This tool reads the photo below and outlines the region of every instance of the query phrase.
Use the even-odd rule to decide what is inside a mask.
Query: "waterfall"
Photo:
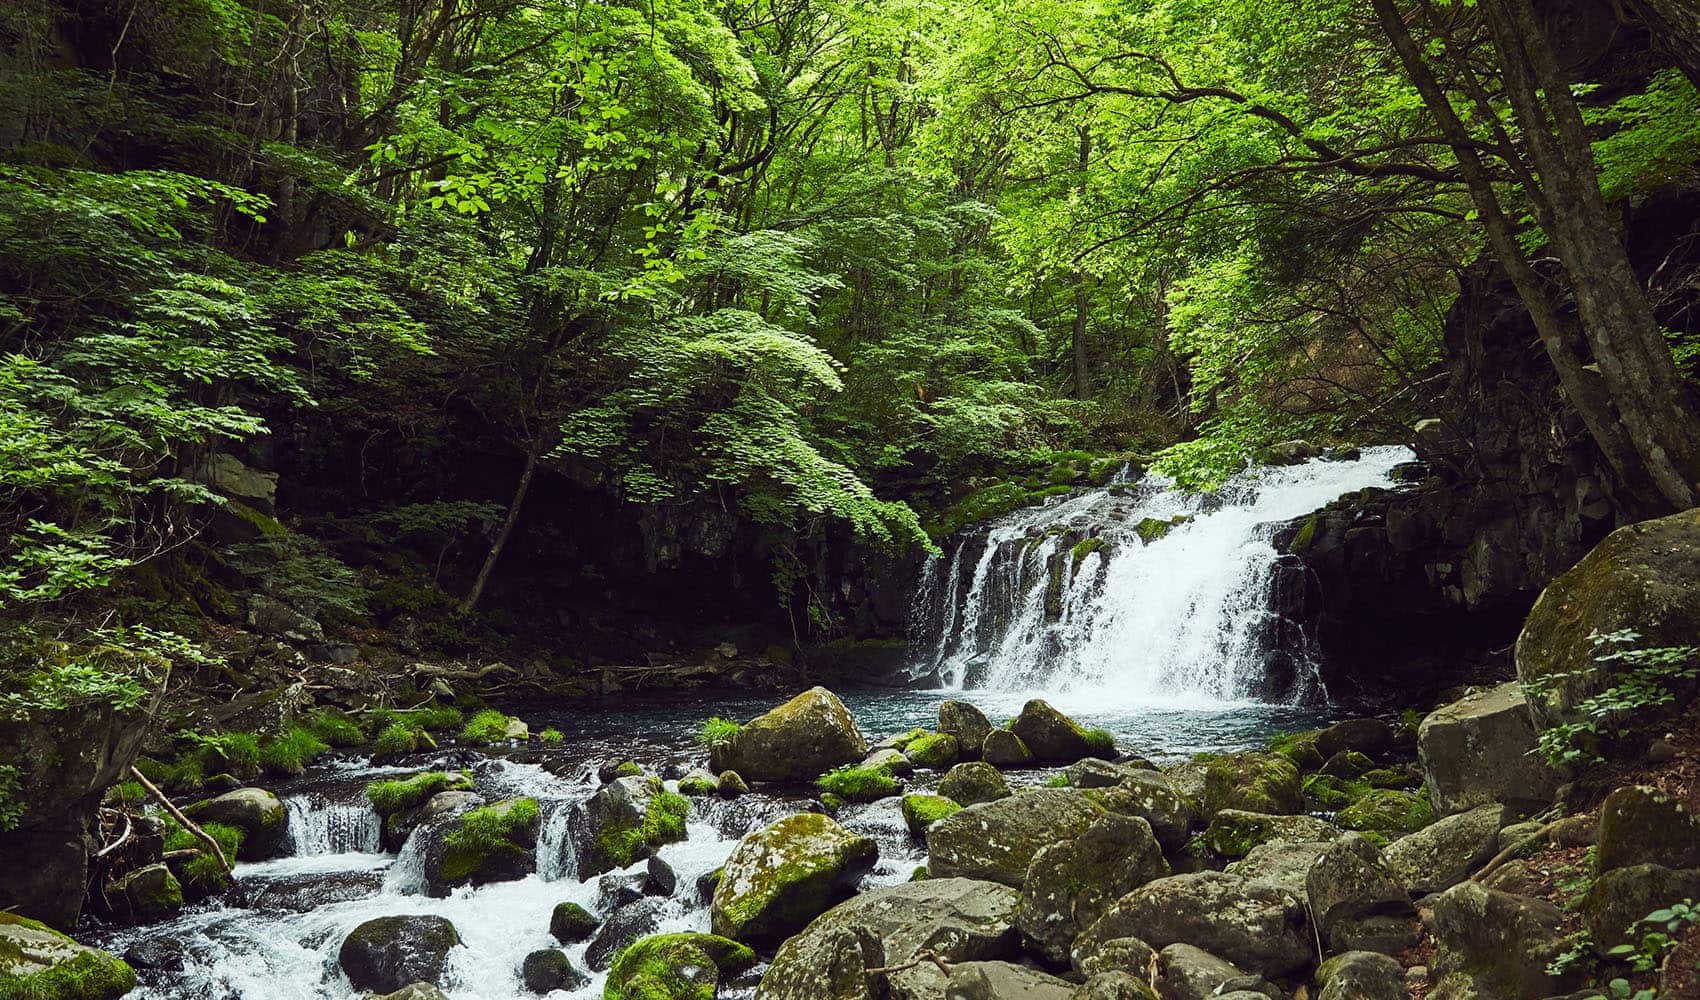
[[[958,534],[925,567],[911,620],[916,647],[929,650],[915,669],[916,677],[951,689],[1042,690],[1108,708],[1123,706],[1196,707],[1236,701],[1309,702],[1325,698],[1301,630],[1282,620],[1273,603],[1278,553],[1272,541],[1280,526],[1356,489],[1391,485],[1391,470],[1412,456],[1402,447],[1376,447],[1349,461],[1319,459],[1288,467],[1255,467],[1233,478],[1213,494],[1190,493],[1155,475],[1053,499]],[[1285,669],[1273,669],[1277,651],[1286,655]]]
[[[341,854],[351,852],[375,853],[380,851],[380,820],[366,801],[342,802],[329,801],[317,795],[302,795],[285,798],[289,836],[296,856]]]

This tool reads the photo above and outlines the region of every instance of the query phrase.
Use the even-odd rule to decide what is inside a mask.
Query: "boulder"
[[[574,943],[588,939],[595,931],[599,925],[598,919],[577,902],[564,901],[557,904],[551,914],[550,933],[559,941],[564,944]]]
[[[643,897],[634,902],[608,913],[587,947],[583,960],[590,969],[600,971],[608,969],[614,959],[621,951],[644,937],[654,934],[659,930],[666,908],[665,902],[657,897]]]
[[[1095,802],[1110,811],[1146,819],[1165,852],[1173,852],[1181,848],[1186,842],[1195,817],[1194,810],[1183,793],[1174,784],[1166,773],[1137,769],[1126,769],[1116,786],[1091,795]]]
[[[399,851],[416,828],[433,825],[483,804],[484,798],[476,792],[463,789],[452,789],[435,793],[423,803],[393,813],[384,819],[380,839],[381,846],[390,851]]]
[[[1074,1000],[1159,1000],[1158,994],[1140,977],[1128,972],[1118,971],[1109,971],[1091,977],[1074,993]]]
[[[1393,877],[1413,893],[1422,894],[1443,891],[1467,878],[1493,857],[1497,849],[1504,808],[1497,804],[1487,804],[1442,819],[1389,845],[1383,852],[1382,858]]]
[[[1017,735],[1006,729],[993,729],[986,736],[982,746],[982,759],[987,763],[1001,768],[1005,767],[1018,768],[1030,766],[1034,761],[1034,755]]]
[[[893,748],[884,748],[872,752],[859,766],[865,768],[873,768],[882,769],[893,775],[901,776],[912,774],[914,767],[913,762],[902,752]]]
[[[75,1000],[114,1000],[136,987],[136,975],[128,964],[103,951],[86,947],[37,921],[7,912],[0,912],[0,984],[5,996],[29,999],[69,997]],[[67,983],[74,985],[75,993],[67,989]]]
[[[1318,771],[1322,774],[1348,780],[1355,779],[1374,769],[1374,762],[1366,755],[1353,751],[1343,751],[1328,757]]]
[[[1381,759],[1394,749],[1396,738],[1392,727],[1382,720],[1370,718],[1360,718],[1341,721],[1317,733],[1315,744],[1318,754],[1325,760],[1338,754],[1355,752],[1375,759]]]
[[[678,882],[678,876],[675,870],[659,857],[652,856],[648,859],[642,886],[643,894],[669,897],[675,892]]]
[[[986,716],[976,707],[966,702],[947,698],[940,703],[938,711],[938,731],[952,735],[957,739],[961,755],[966,760],[978,760],[987,735],[993,728]]]
[[[1046,764],[1069,764],[1086,757],[1115,758],[1114,741],[1105,733],[1088,731],[1042,699],[1032,699],[1026,703],[1010,728],[1032,754],[1035,761]]]
[[[980,961],[954,965],[945,979],[943,995],[953,1000],[1073,1000],[1075,987],[1067,981],[1027,966],[1001,961]]]
[[[952,766],[940,782],[937,793],[964,806],[997,800],[1010,795],[1010,787],[1000,772],[990,764],[980,761],[970,761]]]
[[[340,945],[338,962],[355,989],[384,993],[400,990],[414,983],[440,984],[450,950],[461,943],[456,927],[444,917],[431,915],[394,915],[368,920],[352,930]]]
[[[1095,943],[1090,952],[1076,948],[1071,949],[1070,964],[1076,973],[1089,979],[1108,972],[1121,972],[1135,975],[1142,980],[1148,979],[1157,959],[1157,953],[1148,945],[1136,938],[1122,937]]]
[[[1340,837],[1340,831],[1325,821],[1306,815],[1276,816],[1225,808],[1215,815],[1204,835],[1207,844],[1216,854],[1229,858],[1245,857],[1254,848],[1265,843],[1322,841]]]
[[[132,945],[124,952],[123,960],[134,968],[155,971],[175,972],[183,970],[190,951],[179,938],[161,936],[143,939]]]
[[[1361,835],[1350,834],[1333,843],[1314,863],[1306,877],[1306,899],[1316,929],[1331,951],[1362,950],[1395,953],[1416,942],[1410,919],[1415,915],[1408,892],[1395,880],[1381,860],[1379,850]]]
[[[1684,900],[1700,900],[1700,869],[1675,870],[1655,864],[1640,864],[1607,870],[1595,880],[1581,901],[1580,910],[1597,952],[1603,956],[1614,946],[1639,943],[1639,936],[1629,933],[1636,923],[1653,911]]]
[[[1437,950],[1430,964],[1431,1000],[1472,1000],[1491,997],[1551,997],[1580,986],[1579,971],[1556,977],[1547,970],[1551,962],[1568,948],[1563,915],[1555,906],[1542,900],[1492,890],[1468,880],[1433,898],[1431,926]]]
[[[687,932],[652,936],[640,940],[621,953],[609,971],[603,993],[604,1000],[698,1000],[715,997],[722,974],[737,974],[755,963],[755,953],[745,945],[717,935]]]
[[[1242,811],[1276,815],[1290,815],[1304,812],[1298,770],[1286,757],[1276,754],[1240,753],[1213,757],[1206,764],[1201,806],[1205,819],[1213,818],[1221,809],[1237,809]]]
[[[432,984],[426,983],[415,983],[391,993],[380,995],[373,995],[371,1000],[449,1000],[446,994]]]
[[[589,983],[589,976],[574,967],[563,951],[551,947],[533,951],[524,957],[521,968],[521,977],[526,989],[541,996],[557,990],[569,991],[581,988]]]
[[[1028,947],[1052,966],[1068,964],[1074,938],[1097,919],[1115,900],[1152,880],[1170,874],[1161,850],[1146,820],[1109,813],[1096,819],[1078,837],[1046,846],[1035,854],[1025,876],[1016,922]]]
[[[714,774],[702,768],[693,768],[678,780],[677,789],[680,794],[692,797],[712,796],[718,792],[718,781]]]
[[[1281,1000],[1283,995],[1260,976],[1247,974],[1232,964],[1189,944],[1177,943],[1163,948],[1160,957],[1161,977],[1159,991],[1164,1000],[1207,1000],[1235,990],[1242,990]]]
[[[1494,688],[1472,694],[1432,712],[1418,728],[1419,757],[1432,804],[1437,814],[1448,815],[1493,802],[1537,810],[1551,802],[1560,782],[1560,775],[1535,753],[1536,731],[1520,686],[1512,681]]]
[[[1180,942],[1195,945],[1246,970],[1273,978],[1288,975],[1306,966],[1315,958],[1302,901],[1290,893],[1267,884],[1225,873],[1204,872],[1159,878],[1125,896],[1110,907],[1075,943],[1076,952],[1089,953],[1112,938],[1134,937],[1158,949]]]
[[[238,859],[245,861],[262,861],[284,856],[290,849],[286,809],[278,798],[266,789],[248,787],[235,790],[187,807],[183,812],[199,823],[218,823],[242,829],[244,836],[238,851]]]
[[[1405,971],[1398,962],[1386,955],[1367,951],[1350,951],[1323,961],[1316,974],[1316,980],[1320,987],[1317,1000],[1404,1000],[1408,995],[1405,983]]]
[[[927,829],[940,820],[960,810],[961,806],[955,800],[939,795],[910,794],[902,796],[901,811],[908,830],[913,837],[924,839]]]
[[[932,951],[949,964],[1012,958],[1019,949],[1015,921],[1019,893],[1004,885],[959,878],[934,878],[865,891],[828,911],[781,946],[756,990],[757,1000],[869,1000],[904,994],[912,983],[921,988],[938,972],[931,964],[893,973],[864,974],[866,969],[904,965],[924,949]]]
[[[1226,866],[1225,872],[1284,889],[1300,899],[1306,899],[1306,883],[1310,869],[1332,844],[1333,840],[1305,842],[1274,842],[1258,845],[1244,858]]]
[[[1700,823],[1677,802],[1656,789],[1646,786],[1624,786],[1613,791],[1602,804],[1598,826],[1596,871],[1601,872],[1642,863],[1654,864],[1674,869],[1700,868]]]
[[[711,766],[714,771],[736,770],[747,781],[808,781],[838,766],[859,762],[867,755],[868,747],[852,716],[840,700],[826,688],[814,687],[744,725],[733,738],[711,749]]]
[[[871,839],[851,833],[826,815],[807,813],[790,816],[742,838],[727,861],[710,908],[714,933],[757,945],[775,943],[794,934],[847,893],[877,859],[878,847]]]
[[[164,863],[157,863],[135,870],[108,889],[108,898],[121,900],[122,913],[129,920],[140,923],[166,919],[177,914],[182,908],[184,901],[182,887]]]
[[[616,779],[604,785],[586,801],[575,806],[574,829],[582,835],[578,852],[581,878],[628,866],[652,854],[657,847],[686,838],[685,821],[690,805],[681,795],[668,791],[660,779],[652,776],[629,776]]]
[[[935,877],[962,877],[988,880],[1019,887],[1035,854],[1045,846],[1080,836],[1104,811],[1079,790],[1043,788],[1024,790],[1005,798],[968,807],[932,825],[927,835],[929,853],[928,868]]]
[[[514,798],[467,811],[420,830],[425,886],[428,895],[447,896],[453,887],[522,879],[536,870],[535,848],[541,821],[541,809],[533,798]]]
[[[725,770],[718,775],[718,793],[725,798],[735,798],[749,792],[749,786],[741,776],[734,770]]]
[[[907,742],[901,754],[912,764],[935,770],[944,770],[957,762],[960,756],[958,743],[955,737],[944,733],[927,733]]]
[[[1577,703],[1612,685],[1617,663],[1597,661],[1593,636],[1632,629],[1643,637],[1636,644],[1645,647],[1700,645],[1700,508],[1618,528],[1546,587],[1525,620],[1514,650],[1518,677],[1528,694],[1535,724],[1541,728],[1584,720]]]
[[[1407,792],[1391,789],[1371,789],[1336,815],[1335,821],[1343,829],[1378,833],[1393,836],[1414,832],[1427,826],[1434,818],[1434,810],[1428,799]]]

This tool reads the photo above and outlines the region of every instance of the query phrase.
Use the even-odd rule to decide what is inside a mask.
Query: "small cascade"
[[[287,813],[288,832],[295,856],[328,855],[350,853],[375,853],[380,851],[380,820],[366,801],[348,802],[330,801],[316,794],[287,797],[284,802]]]
[[[1020,510],[954,537],[945,552],[928,560],[914,606],[911,631],[918,647],[931,650],[915,670],[916,680],[958,690],[1043,691],[1097,707],[1202,707],[1248,701],[1303,703],[1324,699],[1303,629],[1280,617],[1273,598],[1280,555],[1272,542],[1281,525],[1316,510],[1349,491],[1391,484],[1390,472],[1412,454],[1402,447],[1378,447],[1348,461],[1318,459],[1294,466],[1252,468],[1211,494],[1188,493],[1156,474],[1130,484],[1124,480]]]
[[[548,882],[566,879],[579,880],[579,870],[575,831],[575,820],[580,812],[575,803],[564,801],[553,801],[540,804],[545,811],[536,845],[536,863],[539,876]]]

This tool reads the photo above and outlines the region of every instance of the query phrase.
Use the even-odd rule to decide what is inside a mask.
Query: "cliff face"
[[[1418,423],[1413,444],[1426,469],[1413,469],[1415,483],[1397,491],[1371,490],[1343,498],[1316,515],[1290,525],[1282,540],[1294,557],[1280,584],[1288,612],[1309,623],[1322,652],[1331,693],[1346,698],[1437,689],[1479,673],[1506,674],[1510,671],[1509,649],[1524,615],[1547,582],[1574,564],[1613,528],[1643,516],[1615,497],[1612,473],[1564,397],[1530,320],[1503,273],[1486,259],[1467,270],[1445,330],[1446,388],[1431,402],[1435,418]],[[1700,296],[1700,192],[1681,192],[1652,199],[1631,212],[1626,224],[1636,266],[1661,296],[1664,323],[1676,331],[1700,325],[1692,312]]]

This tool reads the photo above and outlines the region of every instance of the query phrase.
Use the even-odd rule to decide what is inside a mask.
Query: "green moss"
[[[441,791],[471,789],[472,783],[469,773],[436,771],[417,774],[407,778],[375,781],[366,785],[366,795],[378,814],[385,817],[419,805]]]
[[[1045,786],[1055,788],[1068,787],[1072,784],[1067,773],[1059,772],[1049,776],[1045,782]]]
[[[443,878],[450,883],[467,879],[488,865],[493,858],[504,855],[529,854],[530,848],[515,841],[524,830],[535,825],[540,818],[540,808],[534,798],[520,798],[472,810],[463,815],[452,830],[445,836],[441,872]]]
[[[889,771],[882,767],[872,766],[846,765],[821,776],[815,783],[817,789],[825,793],[835,794],[845,800],[856,802],[870,802],[897,794],[901,786]]]
[[[906,824],[910,832],[917,837],[924,837],[926,830],[934,823],[961,810],[962,806],[952,800],[939,795],[921,794],[909,794],[902,797],[901,810]]]
[[[1321,732],[1313,730],[1281,735],[1272,740],[1269,747],[1270,751],[1285,757],[1291,761],[1302,771],[1313,770],[1321,766],[1324,762],[1316,743]]]
[[[178,737],[192,745],[192,755],[197,759],[200,775],[225,772],[247,779],[257,776],[261,769],[259,741],[255,734],[235,732],[204,735],[191,732],[181,732]]]
[[[105,795],[104,800],[107,804],[117,807],[126,808],[133,808],[139,806],[146,798],[146,791],[139,782],[130,781],[120,783],[111,787]]]
[[[597,839],[597,850],[616,867],[622,868],[634,863],[643,847],[655,847],[685,839],[685,827],[690,808],[688,799],[679,794],[667,791],[658,779],[653,779],[653,786],[648,808],[640,826],[620,828],[612,827],[604,829]]]
[[[196,897],[224,891],[231,885],[230,875],[204,843],[173,820],[167,820],[165,827],[164,851],[168,852],[186,850],[198,851],[197,856],[182,864],[180,874],[182,886],[190,890]],[[246,832],[236,827],[218,823],[205,823],[200,826],[220,847],[226,860],[234,864]]]
[[[928,526],[936,537],[950,536],[966,526],[995,518],[1033,502],[1033,494],[1020,484],[1005,482],[982,487],[973,491],[945,511],[937,523]]]
[[[930,871],[926,864],[922,864],[916,866],[913,870],[910,879],[911,882],[926,880],[931,878]]]
[[[834,817],[846,804],[846,800],[838,794],[827,792],[819,795],[819,800],[826,814]]]
[[[644,773],[640,765],[631,760],[626,760],[615,766],[611,773],[615,779],[629,777],[640,777]]]
[[[1404,789],[1412,788],[1418,783],[1404,770],[1392,768],[1377,768],[1364,772],[1361,777],[1362,781],[1375,788]]]
[[[1108,544],[1100,537],[1088,537],[1075,544],[1071,551],[1072,560],[1071,577],[1078,574],[1082,562],[1087,556],[1105,549]]]
[[[547,727],[538,736],[539,741],[544,744],[552,745],[564,742],[564,735],[559,729],[552,727]]]
[[[902,753],[914,741],[930,735],[930,731],[923,728],[916,728],[891,740],[890,745]]]
[[[1427,796],[1387,789],[1371,789],[1351,805],[1341,811],[1335,820],[1342,828],[1364,832],[1397,833],[1411,833],[1433,823],[1434,815]]]
[[[937,769],[947,767],[956,762],[959,755],[959,747],[957,739],[952,735],[944,733],[929,733],[908,741],[902,752],[909,760],[918,765]]]
[[[128,964],[103,952],[89,950],[65,962],[30,976],[0,975],[0,996],[10,1000],[113,1000],[135,988],[138,980]]]
[[[741,732],[742,724],[716,716],[708,719],[704,722],[696,738],[700,744],[710,748],[729,744]]]
[[[459,733],[460,742],[472,745],[487,745],[502,741],[510,721],[509,717],[500,711],[492,709],[486,709],[476,713],[464,726]]]
[[[306,727],[316,736],[331,747],[355,747],[365,743],[365,735],[357,723],[343,715],[327,710],[321,710],[312,714],[306,721]]]
[[[271,539],[282,539],[289,535],[288,529],[277,520],[240,501],[226,498],[222,509],[254,527],[262,538]]]
[[[155,785],[167,791],[184,791],[199,788],[204,780],[204,775],[198,756],[185,755],[175,761],[165,762],[149,756],[138,757],[134,766]]]
[[[381,709],[368,714],[365,725],[368,731],[380,731],[395,723],[402,723],[414,729],[429,731],[447,731],[460,727],[464,718],[462,711],[454,706],[440,705],[428,705],[410,709]]]
[[[718,783],[714,778],[701,776],[687,776],[679,780],[678,787],[680,794],[691,796],[708,796],[716,794],[718,790]]]
[[[301,774],[309,763],[331,748],[310,729],[304,726],[293,726],[281,733],[267,738],[258,745],[258,758],[261,767],[266,774],[292,776]]]
[[[1208,763],[1205,773],[1204,805],[1207,813],[1213,814],[1224,807],[1266,814],[1291,814],[1303,807],[1297,769],[1286,757],[1275,754],[1252,754],[1248,753],[1220,757]]]
[[[1367,783],[1350,781],[1332,775],[1314,774],[1306,777],[1301,785],[1302,793],[1308,802],[1322,810],[1335,811],[1346,808],[1370,789]]]
[[[1295,554],[1302,554],[1308,551],[1314,542],[1321,520],[1321,514],[1313,514],[1308,518],[1295,535],[1289,545],[1288,552]]]
[[[1082,729],[1081,734],[1093,755],[1101,759],[1109,760],[1114,758],[1117,749],[1114,736],[1108,731],[1100,728]]]
[[[391,723],[381,730],[373,743],[373,761],[378,762],[412,753],[429,747],[434,744],[424,730],[405,722],[398,721]]]
[[[753,966],[756,956],[749,947],[733,940],[710,934],[683,932],[646,937],[622,950],[613,960],[603,992],[603,1000],[714,1000],[718,975],[738,972]],[[704,974],[711,967],[716,975]]]

